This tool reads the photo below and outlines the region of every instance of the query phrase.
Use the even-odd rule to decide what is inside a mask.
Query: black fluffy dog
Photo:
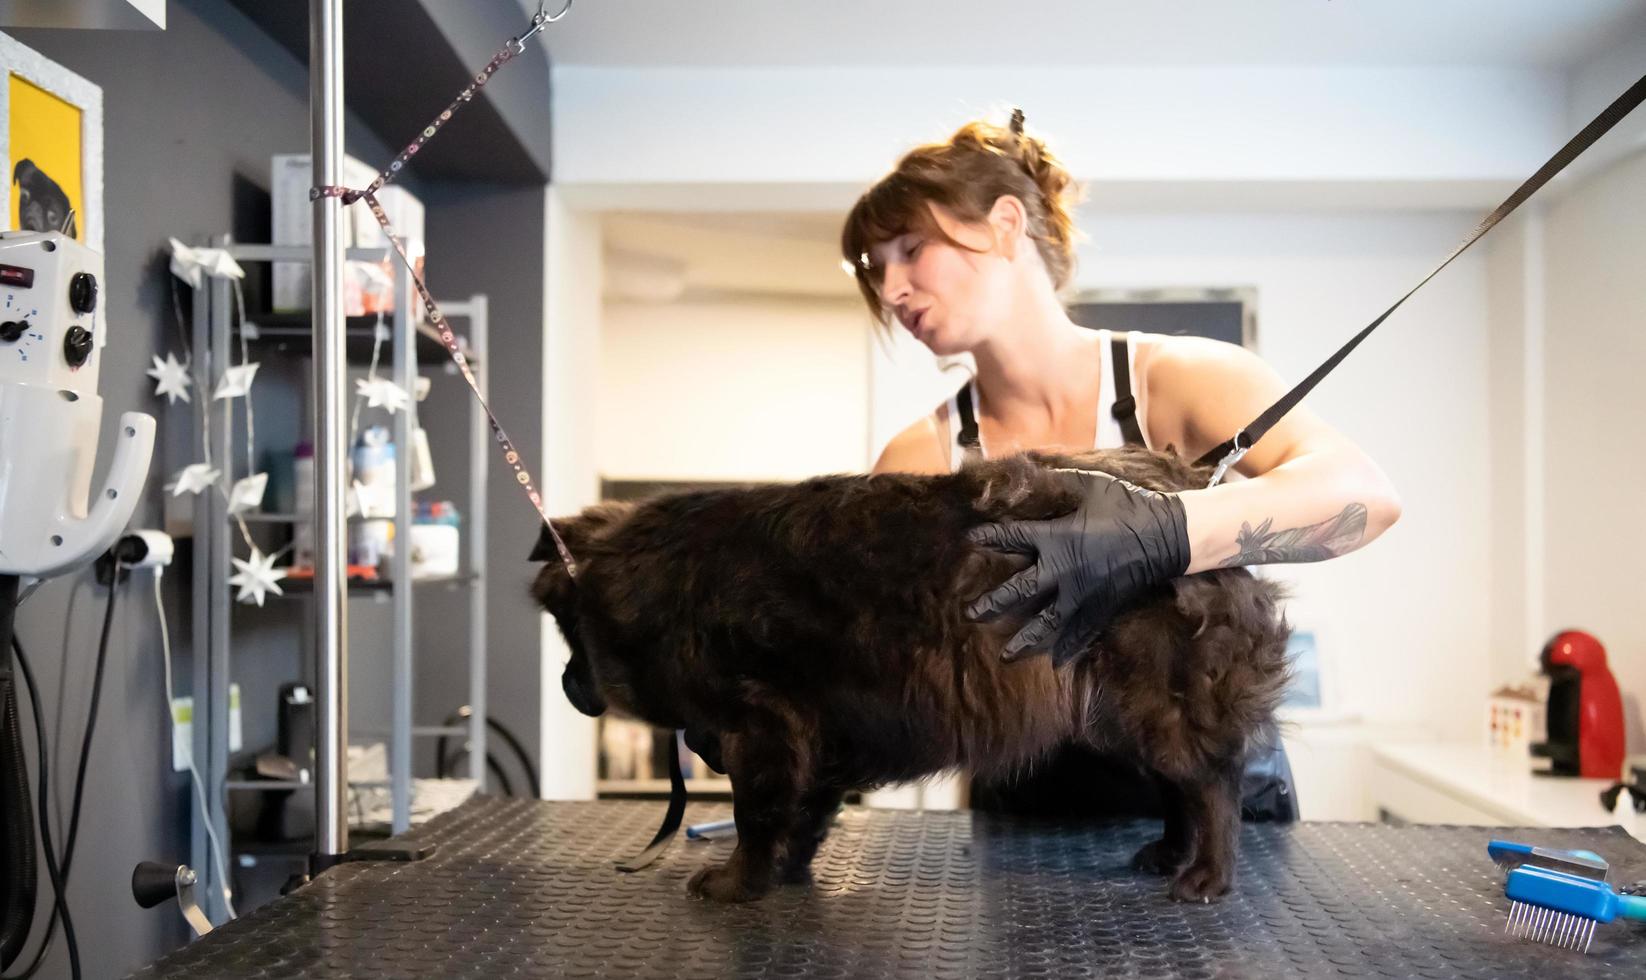
[[[1235,865],[1241,766],[1271,723],[1287,676],[1279,588],[1240,569],[1215,570],[1171,581],[1115,619],[1086,656],[1059,670],[1045,657],[1003,665],[999,651],[1022,618],[980,625],[964,618],[965,604],[1027,563],[970,545],[965,531],[989,520],[1049,518],[1073,511],[1080,498],[1079,478],[1058,468],[1095,469],[1157,491],[1203,486],[1208,474],[1167,453],[1131,448],[1072,456],[1027,455],[972,465],[953,475],[835,476],[789,485],[683,493],[630,505],[604,505],[557,524],[580,569],[575,583],[556,560],[539,571],[532,594],[556,618],[572,652],[562,683],[573,705],[590,716],[612,709],[663,728],[716,732],[732,787],[739,843],[727,864],[704,868],[689,883],[692,893],[723,901],[754,900],[779,881],[802,880],[842,794],[955,769],[996,776],[1033,766],[1059,745],[1076,740],[1131,759],[1158,780],[1167,806],[1164,835],[1136,855],[1135,867],[1172,876],[1170,895],[1181,900],[1212,900],[1229,890]],[[541,541],[533,558],[554,558],[554,548]]]

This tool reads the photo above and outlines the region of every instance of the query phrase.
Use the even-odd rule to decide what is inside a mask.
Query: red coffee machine
[[[1548,758],[1552,764],[1545,774],[1614,780],[1620,777],[1625,759],[1625,731],[1621,695],[1615,680],[1607,666],[1605,649],[1594,636],[1580,631],[1561,631],[1544,646],[1540,659],[1542,672],[1551,679],[1547,713],[1547,741],[1530,746],[1533,756]]]

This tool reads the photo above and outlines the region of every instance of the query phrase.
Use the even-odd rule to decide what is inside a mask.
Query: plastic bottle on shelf
[[[350,526],[350,564],[371,567],[378,567],[392,551],[393,519],[395,515],[396,448],[385,426],[372,426],[362,431],[352,450],[353,476],[362,520]]]
[[[450,501],[416,502],[411,530],[411,560],[413,577],[457,576],[460,569],[460,531],[461,515]]]
[[[313,447],[308,441],[300,441],[293,450],[293,465],[294,515],[295,513],[293,565],[298,567],[313,568],[315,563],[313,508],[315,500],[315,465]]]

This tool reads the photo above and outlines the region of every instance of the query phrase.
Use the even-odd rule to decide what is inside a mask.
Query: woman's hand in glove
[[[1002,651],[1003,660],[1014,660],[1027,652],[1050,649],[1058,667],[1084,652],[1112,618],[1151,587],[1184,574],[1190,563],[1190,546],[1184,508],[1176,494],[1152,492],[1099,472],[1077,471],[1085,490],[1080,506],[1068,516],[1046,521],[1018,521],[980,525],[967,535],[976,544],[999,551],[1034,556],[1036,561],[972,603],[966,611],[973,620],[987,621],[1013,609],[1045,607],[1010,639]]]

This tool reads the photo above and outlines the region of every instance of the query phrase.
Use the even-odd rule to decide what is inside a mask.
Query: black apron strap
[[[1112,417],[1119,423],[1126,445],[1144,446],[1145,442],[1136,415],[1136,402],[1130,387],[1130,360],[1126,333],[1113,333],[1111,337],[1111,363],[1115,397],[1111,410]]]
[[[980,460],[983,455],[979,429],[975,409],[974,381],[969,380],[956,394],[955,399],[958,415],[959,430],[956,438],[968,461]]]
[[[1412,295],[1571,162],[1646,98],[1646,77],[1642,77],[1575,136],[1478,225],[1459,246],[1415,286],[1351,339],[1307,377],[1251,423],[1198,460],[1199,465],[1218,465],[1210,484],[1219,482],[1229,467],[1235,463],[1275,424],[1294,407],[1339,363]]]

